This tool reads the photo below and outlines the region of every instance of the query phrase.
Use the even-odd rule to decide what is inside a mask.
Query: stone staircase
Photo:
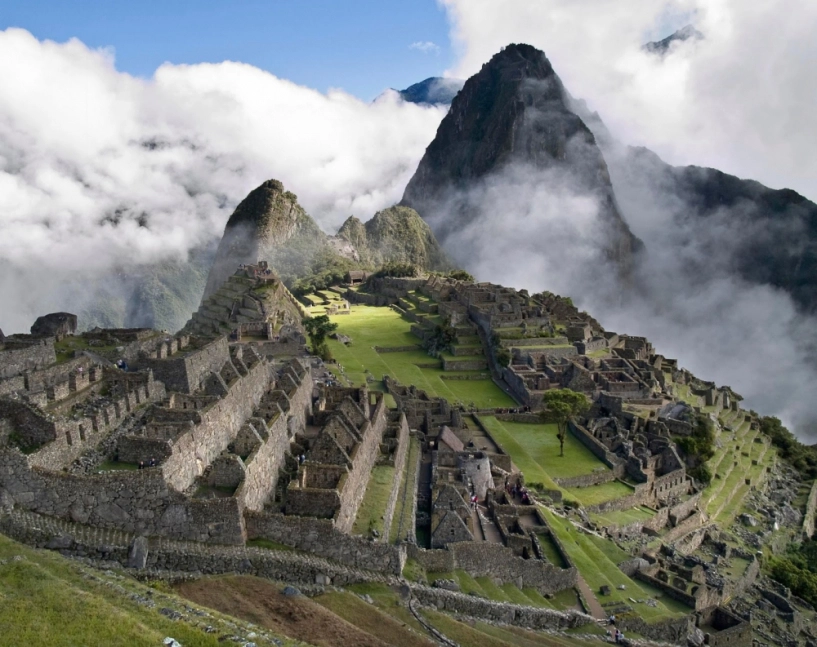
[[[185,327],[184,331],[190,334],[206,336],[216,334],[223,334],[229,332],[236,324],[263,320],[265,316],[262,302],[248,293],[255,286],[255,282],[251,279],[237,275],[233,275],[213,294],[201,304]]]

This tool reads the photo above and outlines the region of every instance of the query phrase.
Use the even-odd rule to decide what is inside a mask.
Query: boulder
[[[141,536],[134,539],[130,549],[128,561],[128,567],[143,570],[146,566],[148,554],[148,541],[146,537]]]
[[[61,337],[67,335],[73,335],[77,329],[78,319],[76,315],[64,312],[52,313],[38,317],[30,329],[31,334],[38,337]]]

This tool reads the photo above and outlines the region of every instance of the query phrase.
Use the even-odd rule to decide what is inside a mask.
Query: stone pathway
[[[481,529],[484,541],[501,544],[503,544],[502,538],[500,533],[494,522],[489,519],[486,514],[487,510],[484,506],[480,506],[474,514],[478,516]]]
[[[608,614],[604,610],[595,595],[581,575],[578,574],[577,587],[588,606],[590,614],[597,619],[604,620],[608,618]]]

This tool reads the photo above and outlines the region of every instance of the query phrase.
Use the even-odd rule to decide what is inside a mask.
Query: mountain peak
[[[601,220],[612,226],[610,244],[616,258],[627,262],[638,243],[618,212],[606,164],[591,131],[572,108],[573,102],[543,51],[526,44],[511,44],[492,57],[477,74],[469,78],[453,102],[406,189],[401,204],[413,207],[429,224],[444,247],[449,237],[457,237],[478,218],[498,216],[483,214],[484,206],[472,192],[490,181],[506,186],[499,176],[510,171],[522,171],[534,186],[548,173],[561,177],[559,189],[566,187],[576,194],[594,197],[599,206]]]
[[[224,234],[218,248],[215,260],[209,274],[203,298],[209,298],[235,270],[239,264],[250,264],[273,256],[273,249],[281,246],[297,234],[321,242],[325,236],[312,219],[298,203],[296,194],[285,190],[283,183],[271,178],[255,188],[240,202],[226,224]]]
[[[401,90],[397,91],[404,101],[425,105],[449,105],[453,100],[456,95],[462,88],[464,81],[460,79],[437,77],[430,77]]]

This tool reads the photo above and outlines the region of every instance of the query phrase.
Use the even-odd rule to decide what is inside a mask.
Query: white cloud
[[[322,94],[248,65],[230,62],[184,66],[162,65],[151,80],[138,79],[117,71],[109,51],[92,51],[76,39],[63,44],[39,41],[23,29],[0,31],[0,255],[5,270],[0,285],[0,325],[6,333],[27,328],[34,316],[59,307],[59,288],[44,286],[65,277],[98,276],[112,270],[168,258],[184,258],[187,250],[218,237],[232,209],[253,187],[272,177],[282,181],[326,230],[336,227],[351,213],[367,220],[375,211],[396,202],[444,113],[443,108],[423,107],[401,101],[396,93],[387,92],[370,104],[337,90]]]
[[[433,42],[429,41],[417,41],[409,44],[409,49],[416,50],[421,52],[425,54],[433,53],[438,54],[440,50],[439,46]]]

